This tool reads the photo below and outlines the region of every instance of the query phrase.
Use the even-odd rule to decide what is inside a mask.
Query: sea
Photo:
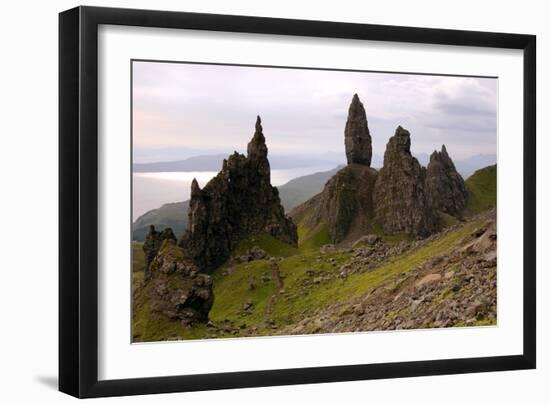
[[[150,210],[158,208],[164,204],[184,201],[190,198],[190,188],[193,178],[196,178],[201,188],[207,184],[210,179],[214,177],[217,173],[216,171],[208,171],[204,172],[145,172],[133,173],[133,196],[132,207],[133,221]],[[289,169],[279,169],[271,170],[271,183],[275,186],[281,186],[293,179],[314,173],[331,170],[334,166],[313,166]]]

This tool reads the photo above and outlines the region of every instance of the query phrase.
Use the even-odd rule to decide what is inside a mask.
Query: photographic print
[[[497,78],[298,68],[135,60],[131,62],[132,144],[132,342],[142,342],[385,331],[497,325]]]

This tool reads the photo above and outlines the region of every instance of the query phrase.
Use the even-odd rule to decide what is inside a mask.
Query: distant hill
[[[496,155],[485,154],[473,156],[467,159],[457,161],[455,164],[457,170],[465,179],[471,176],[478,170],[488,166],[493,166],[497,163]]]
[[[223,159],[228,156],[225,154],[217,154],[215,155],[204,155],[191,157],[183,160],[145,163],[137,163],[133,165],[133,172],[183,172],[206,171],[219,171],[222,167]],[[343,160],[339,154],[329,152],[316,156],[307,156],[271,155],[269,158],[271,169],[288,169],[306,167],[334,165],[342,164]]]
[[[179,172],[202,171],[217,171],[221,169],[221,165],[223,160],[226,156],[222,154],[218,155],[214,155],[196,156],[188,158],[184,160],[161,162],[144,163],[133,164],[133,172]]]
[[[339,166],[329,171],[321,172],[296,178],[283,185],[278,187],[278,188],[282,203],[287,213],[291,211],[294,207],[299,205],[318,193],[322,191],[325,184],[342,166]]]
[[[189,205],[189,201],[180,202],[165,204],[158,208],[147,212],[141,216],[134,222],[132,227],[133,239],[139,241],[143,241],[149,230],[149,225],[154,224],[158,231],[170,226],[178,238],[182,235],[187,226],[187,214]],[[295,207],[322,191],[325,184],[341,167],[338,167],[331,170],[312,174],[296,178],[281,186],[277,187],[278,188],[281,201],[287,213]]]
[[[478,170],[464,182],[469,192],[468,208],[472,211],[476,213],[492,208],[496,207],[497,189],[497,165],[493,165]]]
[[[189,201],[165,204],[158,208],[147,212],[138,218],[132,225],[132,239],[138,241],[143,241],[148,233],[150,225],[155,225],[157,230],[162,230],[167,227],[171,227],[178,239],[182,235],[187,226],[188,219],[187,214],[189,206]]]

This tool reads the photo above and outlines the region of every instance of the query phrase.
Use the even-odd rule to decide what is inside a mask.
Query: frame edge
[[[79,198],[79,161],[78,157],[79,141],[79,85],[80,81],[79,66],[80,8],[73,8],[59,14],[59,60],[59,85],[58,89],[59,99],[59,146],[59,170],[58,174],[59,184],[59,302],[59,342],[58,366],[59,378],[59,390],[75,397],[79,397],[79,371],[80,367],[79,354],[79,268],[78,260],[79,252],[78,230]]]

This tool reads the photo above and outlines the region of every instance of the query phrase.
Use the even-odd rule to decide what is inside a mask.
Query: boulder
[[[370,246],[374,245],[379,242],[383,240],[380,236],[373,234],[369,234],[364,236],[363,236],[353,243],[352,247],[356,247],[364,245],[368,245]]]
[[[267,254],[263,249],[258,246],[255,246],[250,249],[249,253],[253,260],[258,260],[262,259],[267,258],[268,255]]]

